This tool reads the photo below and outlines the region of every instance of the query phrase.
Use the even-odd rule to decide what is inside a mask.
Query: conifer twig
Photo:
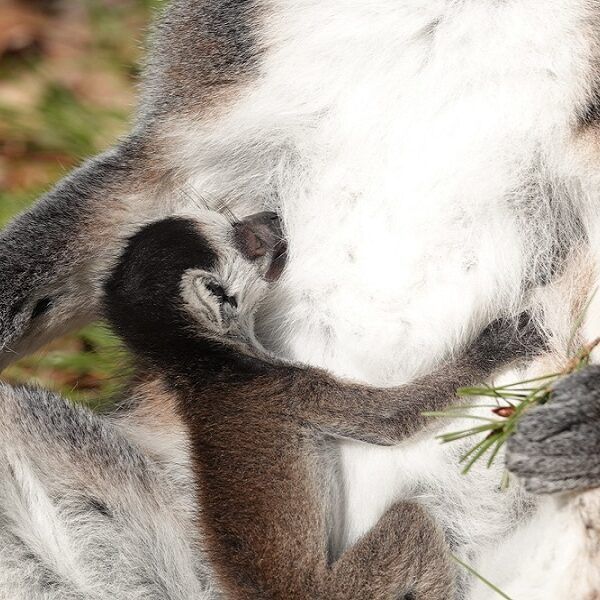
[[[497,399],[498,405],[481,405],[475,404],[451,407],[444,411],[423,413],[425,416],[456,419],[456,418],[477,420],[479,424],[462,430],[441,434],[438,438],[445,444],[481,434],[487,435],[462,456],[460,462],[464,464],[463,473],[466,474],[484,455],[489,454],[486,466],[491,467],[503,445],[514,432],[524,413],[534,406],[543,405],[551,399],[553,388],[559,380],[589,365],[591,352],[600,344],[600,337],[583,346],[575,355],[570,358],[563,369],[559,372],[506,385],[494,386],[486,384],[458,389],[457,395],[464,397],[488,397]],[[476,408],[488,408],[492,414],[488,416],[476,415],[464,412]]]

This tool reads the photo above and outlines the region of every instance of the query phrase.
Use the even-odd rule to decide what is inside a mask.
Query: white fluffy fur
[[[164,126],[169,159],[185,182],[217,202],[228,201],[238,212],[254,209],[257,201],[282,213],[290,243],[289,266],[263,324],[264,338],[287,355],[375,385],[399,383],[428,370],[439,358],[464,342],[475,328],[500,311],[517,310],[535,296],[547,315],[564,316],[545,321],[559,348],[572,324],[559,296],[548,290],[524,293],[532,270],[552,254],[553,221],[571,229],[574,211],[595,199],[593,180],[574,131],[576,110],[583,107],[591,90],[594,3],[583,0],[516,0],[508,2],[473,0],[271,0],[262,41],[267,49],[260,79],[217,117],[200,123],[178,118]],[[508,540],[505,536],[516,527],[514,509],[518,494],[498,492],[499,473],[481,469],[466,477],[459,475],[455,454],[428,438],[391,450],[342,445],[346,505],[344,540],[351,543],[373,523],[394,498],[420,496],[462,544],[464,555],[481,561],[493,581],[505,572],[497,542],[504,539],[509,555],[536,550],[539,534],[556,515],[546,508]],[[565,598],[545,575],[515,570],[509,586],[516,598],[532,598],[530,581],[536,581],[538,598]],[[560,537],[577,546],[579,536],[564,524]],[[594,210],[584,226],[596,239]],[[554,572],[556,559],[537,564],[545,572]],[[480,590],[470,597],[481,600]]]

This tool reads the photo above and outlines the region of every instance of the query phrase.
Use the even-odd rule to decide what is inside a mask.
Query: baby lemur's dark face
[[[268,290],[269,284],[280,276],[285,262],[285,247],[277,214],[268,212],[254,214],[233,224],[219,213],[207,211],[195,217],[172,217],[146,225],[129,239],[116,267],[105,285],[105,306],[109,317],[124,333],[134,327],[161,335],[161,331],[166,335],[169,328],[178,328],[184,322],[201,334],[211,337],[252,337],[254,314],[257,306]]]

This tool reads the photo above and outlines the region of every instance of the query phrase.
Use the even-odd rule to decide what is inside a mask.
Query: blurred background
[[[0,0],[0,227],[25,208],[83,159],[104,149],[126,130],[135,103],[135,89],[147,26],[153,11],[159,7],[161,0]],[[123,352],[110,332],[99,323],[53,343],[32,357],[27,357],[5,371],[1,378],[14,383],[33,382],[61,392],[76,401],[97,405],[115,391],[124,360]]]

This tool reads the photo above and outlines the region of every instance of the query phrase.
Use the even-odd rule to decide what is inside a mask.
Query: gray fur
[[[233,87],[257,74],[260,50],[256,32],[260,11],[260,0],[206,0],[202,2],[191,2],[187,0],[174,0],[165,11],[152,36],[152,51],[147,61],[142,92],[140,119],[144,124],[173,113],[197,115],[203,113]]]
[[[79,323],[88,321],[96,315],[98,294],[94,287],[93,261],[98,260],[105,253],[114,253],[119,244],[114,235],[106,235],[106,231],[118,226],[119,210],[124,192],[133,189],[139,176],[139,149],[129,142],[87,162],[63,181],[32,208],[21,215],[2,231],[0,238],[0,367]],[[47,297],[52,303],[46,314],[33,318],[36,304]]]
[[[528,490],[535,493],[552,493],[592,488],[600,485],[600,465],[598,459],[600,452],[600,366],[591,366],[566,378],[555,387],[550,401],[545,405],[530,410],[525,416],[516,433],[508,442],[507,465],[512,472],[520,477]]]
[[[59,396],[40,389],[11,387],[3,384],[0,389],[0,598],[8,600],[142,599],[181,600],[212,598],[210,578],[203,566],[203,555],[196,539],[194,521],[196,517],[192,473],[185,463],[175,463],[162,457],[152,457],[122,432],[125,416],[114,421],[72,405]]]

